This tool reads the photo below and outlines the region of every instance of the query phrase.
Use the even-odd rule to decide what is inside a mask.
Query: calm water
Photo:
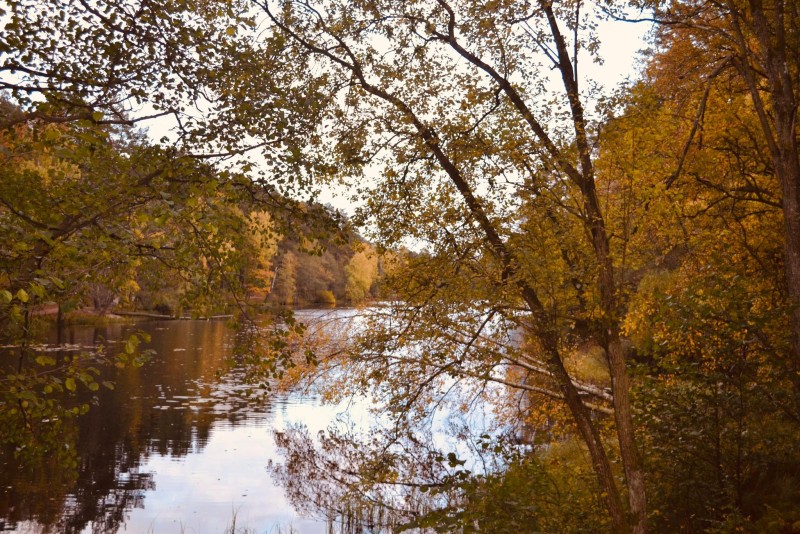
[[[0,459],[0,532],[64,532],[199,533],[220,534],[234,522],[255,532],[326,532],[326,524],[321,520],[299,517],[265,468],[271,460],[281,462],[272,434],[292,423],[305,423],[312,432],[324,428],[337,412],[335,407],[321,407],[317,398],[293,394],[274,393],[261,401],[247,394],[242,370],[230,365],[229,357],[236,337],[222,321],[148,321],[133,325],[113,325],[106,327],[74,327],[67,331],[65,342],[83,345],[124,340],[130,330],[144,330],[153,337],[149,346],[158,354],[140,369],[107,370],[105,376],[116,382],[115,390],[99,390],[99,404],[78,420],[74,436],[64,444],[77,448],[78,468],[49,465],[21,467],[9,458]]]

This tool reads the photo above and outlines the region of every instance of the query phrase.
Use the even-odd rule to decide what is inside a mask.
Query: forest
[[[309,509],[342,506],[371,526],[363,532],[800,532],[800,160],[797,119],[800,102],[800,3],[782,0],[584,2],[580,0],[169,0],[9,0],[0,6],[0,341],[0,446],[18,456],[75,460],[56,443],[68,422],[91,411],[91,403],[61,400],[114,386],[99,379],[99,359],[134,369],[147,354],[147,336],[133,334],[118,355],[82,354],[60,361],[34,348],[35,332],[50,321],[122,311],[193,317],[231,315],[238,327],[270,314],[283,318],[248,357],[254,383],[270,378],[318,383],[331,400],[368,394],[391,424],[366,435],[334,428],[313,437],[300,428],[279,437],[288,463],[273,470],[292,498]],[[618,86],[606,87],[585,73],[603,71],[603,26],[648,30],[634,73]],[[358,307],[362,323],[337,343],[309,340],[290,310],[309,305]],[[456,433],[482,468],[468,463],[463,450],[441,450],[430,430],[439,409],[468,414],[478,402],[489,406],[495,427],[476,436],[466,427]],[[351,207],[343,211],[319,200],[328,187],[345,191]]]

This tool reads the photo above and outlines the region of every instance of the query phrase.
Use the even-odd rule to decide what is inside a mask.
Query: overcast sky
[[[582,84],[586,88],[586,79],[599,83],[607,93],[628,79],[633,80],[638,77],[638,62],[640,58],[640,52],[646,47],[645,38],[652,25],[641,23],[631,23],[615,21],[603,21],[598,28],[598,33],[601,44],[599,52],[599,57],[603,58],[603,64],[598,64],[588,60],[583,60],[579,67]],[[352,207],[345,191],[340,188],[325,188],[319,200],[324,204],[329,203],[339,209],[352,213]]]
[[[638,76],[637,67],[639,53],[645,46],[645,37],[651,25],[640,23],[627,23],[615,21],[601,22],[598,28],[600,43],[599,57],[603,58],[603,65],[592,62],[586,57],[581,58],[580,68],[581,82],[585,88],[588,80],[598,83],[607,92],[612,90],[627,79],[634,79]],[[353,211],[347,192],[341,188],[326,187],[322,191],[318,201],[324,204],[330,204],[339,209],[349,213]],[[150,138],[156,142],[164,136],[174,138],[169,132],[173,124],[170,117],[155,121],[151,121],[145,125]],[[247,157],[259,159],[254,153]]]

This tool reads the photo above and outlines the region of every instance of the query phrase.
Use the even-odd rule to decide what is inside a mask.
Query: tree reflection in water
[[[70,331],[68,342],[72,344],[91,344],[105,340],[120,340],[131,329],[148,329],[152,335],[152,347],[158,355],[141,369],[103,369],[101,379],[115,381],[115,390],[102,389],[83,393],[93,406],[86,415],[72,419],[63,425],[60,447],[73,452],[68,456],[47,454],[29,457],[27,461],[13,450],[0,450],[0,520],[5,528],[34,524],[44,532],[75,533],[90,527],[93,532],[115,532],[122,527],[130,510],[143,507],[146,492],[155,488],[154,474],[139,470],[152,454],[180,458],[191,452],[201,450],[207,443],[214,423],[222,419],[233,425],[244,419],[253,402],[239,386],[240,377],[231,373],[229,356],[233,333],[223,323],[185,321],[166,323],[153,322],[134,326],[118,325],[97,328],[77,327]]]
[[[62,446],[75,451],[74,462],[66,462],[52,456],[42,456],[39,461],[15,459],[11,450],[3,450],[2,459],[3,472],[11,484],[3,489],[0,504],[0,513],[10,527],[21,522],[36,522],[46,531],[70,533],[83,531],[90,523],[94,532],[114,532],[124,523],[126,511],[142,506],[145,491],[155,488],[152,473],[139,473],[138,469],[148,448],[141,440],[131,439],[132,420],[129,412],[109,421],[99,421],[102,416],[99,406],[86,415],[69,422],[69,431],[63,437]],[[113,392],[99,392],[100,402],[113,402]]]
[[[270,462],[268,469],[276,481],[283,486],[290,501],[302,513],[326,519],[330,530],[344,534],[398,532],[429,526],[447,516],[458,515],[464,504],[464,487],[473,484],[485,474],[497,470],[509,456],[510,447],[503,436],[475,436],[465,421],[451,427],[458,441],[470,444],[470,449],[461,453],[443,452],[433,444],[443,442],[425,430],[373,428],[368,434],[349,422],[333,425],[315,437],[302,425],[291,426],[284,432],[275,432],[276,442],[284,457],[283,463]],[[491,439],[494,447],[484,447]]]
[[[321,432],[316,441],[304,426],[294,426],[283,432],[276,432],[276,442],[285,454],[285,464],[270,463],[269,468],[274,477],[286,490],[287,496],[295,507],[303,513],[323,517],[341,533],[390,532],[425,511],[429,500],[421,490],[439,484],[430,482],[443,476],[434,470],[433,451],[426,450],[417,443],[413,454],[397,455],[392,446],[379,446],[377,435],[370,440],[359,439],[350,431],[340,434],[331,431]]]
[[[363,310],[322,314],[301,318],[309,324],[309,338],[317,341],[314,351],[319,362],[299,372],[292,384],[314,389],[330,402],[349,404],[358,412],[369,411],[369,429],[346,418],[315,435],[304,426],[294,426],[274,436],[284,459],[282,463],[271,462],[268,468],[276,482],[283,486],[292,504],[303,513],[327,520],[331,531],[348,533],[418,531],[452,527],[453,532],[481,523],[470,503],[491,498],[485,490],[514,462],[520,463],[529,445],[519,442],[523,430],[515,426],[520,417],[504,417],[504,413],[526,409],[520,404],[503,402],[502,391],[472,378],[480,373],[458,373],[451,364],[427,365],[432,357],[447,354],[436,347],[428,349],[419,338],[409,335],[407,345],[391,344],[392,336],[384,332],[393,327],[409,333],[390,318],[390,310],[379,307]],[[366,337],[386,344],[387,357],[372,357],[382,352],[364,345]],[[524,466],[540,477],[539,466]],[[365,395],[374,402],[367,410]]]

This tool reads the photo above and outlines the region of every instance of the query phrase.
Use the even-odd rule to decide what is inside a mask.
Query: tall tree
[[[792,347],[788,365],[795,390],[797,409],[800,413],[800,157],[797,139],[797,117],[800,98],[800,37],[797,30],[800,20],[797,2],[749,0],[718,3],[694,2],[670,2],[657,9],[655,15],[662,24],[659,31],[660,44],[665,51],[680,49],[687,53],[694,68],[685,81],[706,88],[725,80],[724,71],[736,72],[750,99],[749,104],[757,115],[762,137],[770,155],[773,171],[781,186],[781,203],[784,221],[784,257],[786,288],[792,305],[791,317]],[[686,146],[688,150],[702,124],[708,93],[701,99],[695,127]]]
[[[349,301],[356,304],[362,302],[369,294],[370,289],[377,277],[378,266],[374,251],[366,250],[359,250],[350,259],[345,267],[346,279],[345,293]]]
[[[744,525],[761,532],[768,523],[793,523],[792,500],[797,498],[795,470],[789,466],[796,462],[798,425],[787,355],[790,351],[789,306],[783,273],[781,188],[747,90],[734,70],[723,72],[710,89],[701,80],[683,81],[676,74],[694,69],[693,59],[705,66],[701,50],[694,56],[684,53],[694,44],[687,39],[670,52],[655,56],[645,72],[645,79],[631,89],[625,112],[605,123],[597,166],[607,203],[628,207],[614,212],[628,221],[616,246],[627,247],[628,290],[632,292],[624,327],[638,355],[637,405],[648,455],[648,478],[653,511],[651,526],[658,531],[701,530],[712,522]],[[696,124],[698,103],[707,100],[701,125]],[[687,135],[696,126],[697,139],[686,152]],[[775,491],[779,484],[788,491]]]
[[[620,339],[621,294],[604,211],[597,192],[594,165],[594,127],[585,105],[589,96],[581,87],[578,61],[596,47],[593,16],[582,2],[455,2],[439,1],[369,1],[334,4],[290,1],[260,4],[274,28],[262,48],[274,65],[292,65],[263,77],[264,64],[247,57],[235,69],[237,80],[218,79],[222,110],[237,108],[236,121],[246,123],[248,110],[259,109],[259,100],[274,102],[282,124],[307,126],[294,129],[283,160],[302,163],[305,175],[318,179],[360,177],[365,168],[381,169],[378,183],[355,182],[370,198],[359,219],[377,227],[376,238],[387,248],[406,238],[427,241],[439,258],[466,267],[477,260],[491,271],[490,279],[505,309],[525,307],[525,320],[506,314],[505,319],[525,327],[537,340],[537,355],[569,408],[578,431],[586,445],[615,531],[646,531],[646,490],[632,419],[625,351]],[[573,304],[569,317],[580,317],[607,356],[612,382],[612,403],[631,516],[630,520],[602,437],[563,359],[564,325],[550,301],[545,280],[538,279],[531,251],[575,276],[566,276]],[[579,248],[568,250],[563,239],[543,250],[533,221],[578,236]],[[305,95],[276,101],[272,89],[283,81]],[[464,292],[447,296],[463,300],[462,305],[479,305]],[[243,83],[250,83],[248,90],[225,91],[224,86]],[[431,289],[449,282],[440,276]]]

